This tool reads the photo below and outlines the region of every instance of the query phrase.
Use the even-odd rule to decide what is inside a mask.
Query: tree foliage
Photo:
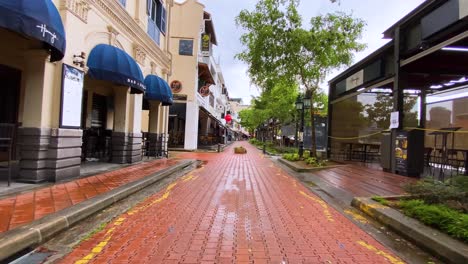
[[[362,50],[365,46],[358,42],[364,26],[364,22],[347,14],[339,12],[313,17],[308,28],[303,27],[302,19],[297,10],[300,0],[259,0],[254,11],[242,10],[236,19],[237,24],[247,31],[241,37],[241,42],[246,48],[235,57],[249,64],[248,73],[253,83],[260,87],[263,92],[267,92],[274,87],[279,80],[295,84],[296,87],[300,88],[316,99],[319,91],[319,85],[333,69],[339,68],[352,62],[354,52]],[[312,129],[312,152],[315,156],[315,133]],[[313,126],[312,115],[316,112],[311,108],[311,121]]]
[[[243,110],[239,113],[241,120],[241,125],[251,130],[253,130],[265,122],[265,120],[272,119],[276,120],[281,123],[290,121],[293,112],[295,108],[294,102],[296,100],[298,88],[284,81],[279,81],[269,90],[264,92],[258,97],[253,99],[251,108]]]

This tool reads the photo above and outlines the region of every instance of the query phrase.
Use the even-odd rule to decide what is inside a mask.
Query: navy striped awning
[[[155,75],[149,75],[145,78],[144,83],[147,88],[145,95],[145,99],[150,100],[156,100],[161,102],[163,106],[169,106],[173,104],[173,95],[171,90],[170,87],[166,81],[159,77]]]
[[[2,27],[43,42],[46,49],[51,51],[51,60],[52,62],[61,60],[64,56],[66,47],[66,43],[65,32],[61,17],[57,9],[51,0],[0,0],[0,27]]]
[[[94,79],[110,81],[122,85],[131,87],[131,93],[145,93],[145,87],[142,71],[134,59],[124,51],[116,47],[105,44],[100,44],[95,46],[90,53],[87,63],[89,76]]]

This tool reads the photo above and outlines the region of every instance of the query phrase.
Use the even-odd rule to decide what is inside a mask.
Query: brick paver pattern
[[[204,166],[177,180],[158,193],[147,199],[109,223],[104,229],[79,245],[68,255],[62,259],[62,263],[264,263],[404,263],[400,259],[370,236],[303,186],[246,142],[240,142],[235,145],[242,145],[248,149],[248,154],[234,154],[231,146],[221,154],[199,153],[188,153],[180,156],[186,158],[197,158],[207,162]]]
[[[154,160],[125,168],[63,183],[27,192],[3,199],[0,199],[0,233],[10,230],[66,208],[84,201],[93,197],[144,177],[168,167],[175,165],[179,161],[175,160]]]

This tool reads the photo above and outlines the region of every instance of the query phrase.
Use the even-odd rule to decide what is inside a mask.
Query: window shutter
[[[156,27],[154,21],[150,18],[152,17],[148,17],[148,30],[147,32],[149,36],[153,39],[155,38],[155,29]]]
[[[166,32],[166,27],[167,13],[165,8],[163,6],[162,10],[161,19],[161,26],[160,28],[162,33],[165,34]]]
[[[146,12],[148,16],[149,16],[151,12],[150,13],[151,7],[151,5],[153,0],[147,0],[147,5]]]
[[[162,12],[162,4],[159,0],[155,0],[157,1],[156,4],[157,5],[156,12],[156,25],[160,30],[161,28]]]

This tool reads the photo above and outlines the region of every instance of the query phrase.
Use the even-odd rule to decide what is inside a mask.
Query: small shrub
[[[421,181],[403,186],[404,190],[417,199],[421,199],[428,204],[438,204],[443,203],[446,201],[453,200],[462,202],[466,200],[466,191],[462,191],[457,185],[451,185],[447,183],[437,181],[425,180],[421,180]],[[464,182],[460,180],[459,186],[464,186]]]
[[[283,157],[283,159],[290,161],[299,161],[300,159],[298,154],[296,153],[289,153],[285,154],[281,157]]]
[[[373,200],[383,205],[388,206],[389,204],[388,200],[387,200],[384,198],[379,196],[375,196],[371,198],[373,199],[371,200]]]
[[[415,200],[400,201],[399,205],[405,214],[419,220],[425,224],[436,228],[455,238],[459,239],[465,242],[468,242],[468,215],[452,209],[444,205],[436,204],[426,204],[423,200],[417,199]]]
[[[313,157],[309,157],[305,159],[305,162],[309,165],[313,166],[314,167],[321,167],[326,165],[326,161],[324,160],[318,160],[317,158]]]

